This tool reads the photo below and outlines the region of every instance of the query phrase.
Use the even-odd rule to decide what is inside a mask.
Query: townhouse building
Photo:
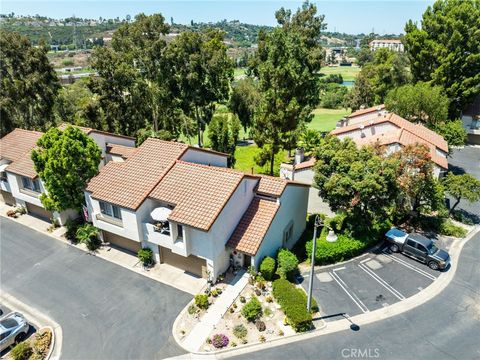
[[[90,219],[100,231],[103,241],[128,251],[135,252],[146,247],[150,248],[158,262],[170,264],[196,276],[215,279],[231,266],[258,266],[265,256],[274,256],[280,247],[292,247],[305,229],[309,186],[279,178],[248,174],[227,168],[227,154],[194,147],[181,143],[165,141],[149,138],[122,162],[110,161],[89,183],[84,193]]]
[[[38,140],[43,134],[42,132],[26,130],[17,128],[0,139],[0,181],[1,201],[12,206],[23,206],[28,213],[46,220],[55,219],[62,225],[70,218],[78,216],[77,212],[73,210],[67,210],[59,213],[46,210],[40,200],[41,193],[46,192],[45,187],[35,171],[33,162],[31,158],[31,152],[35,147]],[[122,156],[117,154],[121,148],[124,153],[134,150],[135,142],[134,138],[110,133],[84,127],[78,127],[85,133],[92,138],[102,151],[102,159],[99,166],[101,168],[110,161],[122,161]],[[58,127],[63,131],[69,124],[63,124]]]

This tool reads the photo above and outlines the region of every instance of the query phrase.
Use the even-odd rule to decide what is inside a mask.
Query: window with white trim
[[[283,246],[286,246],[293,236],[293,222],[290,222],[285,229],[283,233]]]
[[[39,179],[33,180],[27,177],[22,176],[21,178],[22,180],[22,186],[25,190],[26,189],[36,192],[41,192],[40,187]]]
[[[115,218],[120,220],[122,219],[121,212],[120,208],[118,206],[108,203],[101,201],[99,201],[101,213],[104,215]]]

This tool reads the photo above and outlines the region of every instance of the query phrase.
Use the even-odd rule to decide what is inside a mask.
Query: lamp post
[[[314,270],[315,262],[316,242],[317,234],[317,228],[323,225],[322,219],[316,214],[314,225],[314,231],[312,243],[311,263],[311,267],[309,281],[309,285],[307,303],[307,309],[309,313],[311,310],[312,295],[313,285]],[[337,239],[337,237],[331,228],[326,240],[329,242],[335,242]]]

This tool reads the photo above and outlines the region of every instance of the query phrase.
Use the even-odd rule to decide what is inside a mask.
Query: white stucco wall
[[[347,137],[354,139],[358,139],[362,138],[362,131],[365,135],[364,138],[367,138],[371,136],[379,135],[387,133],[393,131],[400,129],[394,125],[390,123],[386,122],[372,126],[367,126],[362,130],[358,128],[358,129],[353,130],[346,133],[339,134],[336,136],[340,139],[343,139]]]
[[[21,177],[22,176],[7,172],[7,177],[9,185],[10,183],[11,192],[14,197],[21,202],[27,202],[37,206],[44,207],[40,201],[39,197],[33,196],[19,191],[22,186],[22,182]],[[45,192],[45,189],[41,180],[40,182],[40,189],[42,193]]]
[[[187,240],[190,244],[190,248],[191,254],[207,259],[207,266],[211,274],[215,278],[228,268],[230,252],[226,250],[225,245],[238,224],[244,213],[247,209],[252,199],[254,194],[253,190],[259,180],[256,179],[244,178],[237,188],[209,231],[205,232],[197,229],[185,226],[185,231]]]
[[[266,234],[262,243],[253,260],[253,266],[258,267],[265,256],[275,257],[279,248],[283,246],[290,248],[296,243],[305,230],[309,191],[309,187],[294,185],[288,185],[284,191],[280,199],[280,207]],[[291,239],[285,245],[283,242],[284,232],[292,222],[293,224],[293,233]]]
[[[188,162],[206,165],[209,165],[221,167],[227,167],[227,157],[222,155],[209,152],[194,148],[189,148],[184,154],[181,158],[181,160]]]
[[[377,111],[356,116],[352,118],[348,118],[347,126],[348,125],[349,125],[361,123],[365,121],[371,120],[375,120],[379,118],[379,114],[381,116],[385,114],[386,114],[386,110],[384,109],[380,111]]]
[[[298,170],[295,171],[295,175],[294,180],[302,183],[309,184],[309,185],[313,184],[314,174],[314,169],[315,168],[311,167],[310,168],[306,168]],[[281,165],[280,170],[280,177],[284,179],[292,180],[292,170]]]
[[[90,217],[93,223],[93,225],[100,229],[125,237],[132,240],[140,242],[142,238],[141,224],[138,220],[143,214],[143,209],[139,208],[136,212],[132,210],[124,208],[120,208],[122,219],[122,226],[114,225],[96,218],[96,215],[101,214],[100,206],[98,200],[91,197],[91,193],[85,191],[85,198]]]
[[[135,147],[135,140],[116,136],[112,135],[102,134],[104,133],[91,132],[88,136],[94,140],[97,145],[98,145],[102,152],[102,158],[106,160],[100,164],[100,168],[107,163],[110,159],[106,153],[106,144],[109,143],[121,145],[131,147]]]

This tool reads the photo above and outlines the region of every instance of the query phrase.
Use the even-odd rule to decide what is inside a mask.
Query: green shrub
[[[306,296],[302,290],[297,288],[291,283],[284,279],[278,279],[273,282],[273,292],[274,296],[281,307],[287,318],[287,322],[291,325],[294,330],[298,332],[306,331],[310,329],[312,325],[312,316],[306,309]]]
[[[187,309],[189,315],[194,315],[197,311],[196,307],[194,307],[196,306],[192,304],[188,307],[188,311]]]
[[[200,295],[195,295],[195,304],[198,308],[202,309],[206,309],[209,307],[208,296],[204,294],[198,294]]]
[[[155,263],[155,261],[153,255],[153,251],[149,248],[141,248],[143,249],[139,250],[137,254],[138,258],[142,263],[144,267],[152,267]]]
[[[275,273],[275,266],[276,264],[274,259],[270,257],[265,257],[267,258],[264,258],[260,266],[260,271],[262,275],[267,281],[271,281],[272,280]]]
[[[292,278],[298,270],[298,260],[294,253],[287,249],[280,249],[277,256],[277,262],[278,266],[277,269],[277,273],[280,277],[284,279],[288,278]]]
[[[249,321],[253,321],[259,318],[262,314],[262,308],[261,304],[258,299],[254,296],[253,296],[251,300],[244,305],[241,311],[242,315]]]
[[[266,330],[266,326],[264,321],[258,320],[255,323],[255,325],[258,331],[261,332],[265,331]]]
[[[233,329],[233,333],[237,338],[242,339],[246,337],[248,332],[247,328],[242,324],[238,325],[236,325]]]
[[[32,354],[33,352],[32,348],[31,347],[28,343],[24,342],[20,342],[12,349],[10,353],[14,360],[28,360]]]
[[[92,252],[96,251],[101,245],[101,240],[97,238],[98,233],[98,229],[92,225],[87,223],[77,228],[76,235],[78,241],[85,244],[88,250]]]
[[[347,260],[360,254],[368,247],[372,245],[372,243],[368,241],[363,241],[358,239],[354,239],[344,234],[337,234],[338,238],[336,242],[331,243],[325,240],[328,232],[325,228],[320,237],[317,239],[315,255],[315,264],[320,265],[325,265]],[[312,246],[312,239],[306,243],[306,249],[309,259],[311,258]]]
[[[74,61],[71,59],[66,59],[62,60],[62,65],[65,66],[72,66],[74,65]]]
[[[67,231],[66,230],[65,236],[68,240],[74,243],[78,242],[77,241],[76,234],[78,228],[82,225],[83,221],[80,217],[76,219],[68,219],[65,224]]]
[[[462,227],[455,225],[450,219],[446,219],[441,222],[441,223],[439,227],[439,233],[443,235],[456,237],[461,238],[465,237],[467,233],[466,229]]]

